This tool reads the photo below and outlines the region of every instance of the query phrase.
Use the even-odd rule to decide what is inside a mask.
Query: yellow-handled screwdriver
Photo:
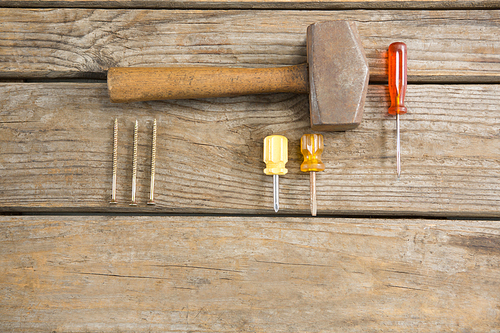
[[[301,171],[306,172],[310,172],[310,194],[311,202],[310,200],[311,215],[316,217],[317,213],[316,186],[316,172],[324,171],[325,167],[321,160],[321,155],[323,151],[323,136],[320,134],[306,134],[301,137],[301,152],[304,156],[304,160],[301,166]]]
[[[286,137],[279,135],[273,135],[265,137],[264,141],[263,159],[266,164],[264,171],[265,175],[273,175],[273,193],[274,209],[277,213],[279,209],[279,175],[284,175],[289,171],[284,167],[288,160],[288,140]]]

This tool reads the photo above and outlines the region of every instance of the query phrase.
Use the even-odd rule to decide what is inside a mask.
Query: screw
[[[117,161],[118,139],[118,121],[116,117],[114,122],[113,139],[113,152],[112,173],[112,197],[110,203],[111,204],[117,204],[116,197],[117,175]]]
[[[157,128],[157,121],[155,118],[153,124],[152,143],[151,164],[151,173],[150,194],[150,198],[148,202],[146,203],[149,205],[155,205],[154,198],[155,167],[156,159],[156,150]]]
[[[136,120],[134,129],[133,148],[133,162],[132,183],[132,197],[130,205],[133,206],[137,206],[136,195],[137,171],[137,161],[138,139],[138,121]]]

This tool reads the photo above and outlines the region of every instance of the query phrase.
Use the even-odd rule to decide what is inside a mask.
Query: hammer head
[[[354,22],[340,21],[332,21],[328,22],[320,22],[309,26],[307,32],[307,53],[309,68],[311,128],[318,131],[344,131],[357,127],[361,122],[369,80],[369,72],[367,60]]]

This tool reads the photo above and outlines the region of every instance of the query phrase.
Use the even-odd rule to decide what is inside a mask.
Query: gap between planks
[[[434,10],[449,10],[464,9],[473,10],[500,9],[500,1],[461,0],[457,1],[443,0],[424,1],[418,0],[406,0],[402,1],[390,0],[370,0],[366,1],[352,0],[330,0],[326,1],[308,0],[294,0],[290,1],[276,0],[235,0],[231,1],[207,0],[135,0],[125,2],[121,1],[107,0],[6,0],[2,2],[2,7],[27,8],[71,8],[104,9],[178,9],[201,10],[220,9],[257,10],[378,10],[382,9],[389,10],[409,10],[413,9]]]

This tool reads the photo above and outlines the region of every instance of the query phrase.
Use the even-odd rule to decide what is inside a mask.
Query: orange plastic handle
[[[392,115],[401,114],[405,114],[408,109],[404,106],[404,102],[407,86],[407,48],[405,43],[399,42],[390,44],[388,51],[388,83],[391,100],[391,105],[388,110],[388,113]]]
[[[306,172],[310,172],[312,171],[317,172],[325,170],[325,166],[321,160],[321,155],[323,151],[324,147],[323,142],[323,136],[320,134],[306,134],[301,137],[300,147],[301,145],[301,152],[304,156],[304,160],[301,166],[301,171]]]

